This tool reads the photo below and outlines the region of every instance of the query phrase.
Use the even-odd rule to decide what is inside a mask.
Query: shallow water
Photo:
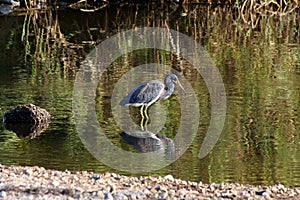
[[[179,159],[167,166],[154,172],[138,173],[138,175],[162,175],[171,174],[175,177],[194,181],[211,182],[236,182],[248,184],[272,184],[281,183],[287,186],[300,186],[299,106],[300,74],[299,22],[296,15],[289,15],[279,18],[266,16],[260,19],[255,27],[249,26],[235,14],[228,15],[232,10],[224,8],[199,7],[179,8],[159,8],[154,5],[137,5],[120,8],[109,7],[94,13],[84,13],[66,10],[60,11],[47,11],[16,16],[1,16],[0,25],[3,30],[0,36],[0,92],[0,110],[1,116],[7,110],[19,104],[33,103],[47,109],[53,117],[51,124],[45,132],[33,139],[18,138],[14,133],[5,129],[2,123],[0,127],[0,163],[18,165],[36,165],[51,169],[88,170],[99,172],[111,171],[126,174],[134,174],[129,172],[120,172],[109,167],[96,159],[87,149],[75,125],[72,109],[73,91],[75,78],[81,63],[96,45],[113,35],[119,32],[137,27],[153,26],[170,28],[181,32],[198,41],[211,57],[219,70],[224,82],[227,100],[227,112],[223,130],[217,143],[209,154],[200,160],[198,156],[200,147],[206,135],[211,117],[211,104],[207,86],[203,78],[191,64],[166,51],[146,49],[129,53],[115,60],[99,79],[96,91],[87,91],[83,94],[94,94],[96,115],[99,125],[109,140],[117,146],[131,152],[138,151],[131,145],[127,144],[119,134],[125,129],[119,124],[130,117],[134,126],[139,127],[140,118],[138,109],[129,109],[129,114],[123,115],[124,108],[118,107],[117,101],[135,85],[155,78],[163,80],[165,74],[171,73],[171,67],[180,77],[189,92],[188,97],[195,97],[199,105],[185,103],[180,90],[176,87],[175,94],[167,100],[157,103],[149,108],[150,121],[148,125],[149,131],[162,137],[174,139],[180,127],[181,107],[187,113],[191,113],[199,106],[200,118],[196,122],[194,117],[187,118],[191,126],[200,122],[191,145]],[[97,150],[102,141],[100,135],[94,134],[93,148]],[[158,68],[151,67],[139,69],[139,65],[154,63],[165,65]],[[89,113],[81,113],[84,118],[83,124],[90,119]],[[119,38],[120,48],[129,42]],[[164,159],[170,154],[167,150]]]

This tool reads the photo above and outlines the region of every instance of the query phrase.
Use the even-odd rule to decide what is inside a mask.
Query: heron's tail
[[[119,104],[119,105],[124,106],[128,104],[129,103],[129,99],[128,96],[127,96],[123,98]]]

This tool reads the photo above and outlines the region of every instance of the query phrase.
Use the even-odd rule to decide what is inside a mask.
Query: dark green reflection
[[[206,182],[234,182],[254,184],[271,184],[280,183],[290,186],[300,186],[299,100],[300,80],[299,15],[291,14],[280,17],[263,16],[257,17],[253,23],[246,23],[236,11],[230,8],[196,6],[185,8],[169,8],[163,11],[152,5],[139,5],[120,8],[108,7],[95,13],[82,13],[67,11],[46,11],[42,13],[31,13],[21,16],[2,17],[0,21],[1,32],[0,37],[0,113],[2,117],[6,110],[19,104],[33,103],[47,109],[54,118],[46,131],[32,140],[18,138],[15,134],[4,129],[2,123],[0,127],[0,164],[37,165],[49,168],[65,170],[92,170],[97,172],[114,171],[94,159],[84,147],[75,129],[72,113],[72,100],[73,80],[80,63],[94,46],[115,33],[136,27],[151,26],[168,27],[191,36],[207,50],[222,74],[227,94],[227,117],[225,127],[217,144],[211,153],[202,160],[198,159],[198,152],[209,125],[210,117],[210,99],[206,86],[201,77],[191,65],[177,56],[164,51],[154,50],[144,50],[130,53],[116,60],[100,79],[97,91],[96,107],[98,120],[112,142],[118,146],[128,150],[134,150],[123,142],[119,134],[122,130],[116,124],[111,113],[110,100],[113,89],[119,78],[133,67],[150,62],[170,65],[184,76],[192,85],[197,95],[200,109],[200,126],[195,141],[181,158],[169,166],[150,174],[155,175],[173,174],[177,178]],[[171,139],[175,136],[180,116],[178,102],[175,96],[161,103],[167,110],[167,123],[160,134]]]

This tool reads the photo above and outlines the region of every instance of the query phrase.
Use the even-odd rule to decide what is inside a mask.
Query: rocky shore
[[[176,179],[171,175],[163,177],[131,177],[120,175],[113,173],[97,174],[85,171],[79,172],[48,170],[42,167],[32,167],[10,166],[0,165],[0,199],[300,199],[300,188],[287,188],[282,185],[264,186],[259,186],[245,185],[234,183],[206,184]]]

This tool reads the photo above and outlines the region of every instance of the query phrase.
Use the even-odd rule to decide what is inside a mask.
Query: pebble
[[[166,199],[168,196],[168,192],[163,192],[158,195],[158,199]]]
[[[56,180],[55,180],[51,183],[56,187],[60,185],[60,182]]]
[[[270,199],[270,195],[266,192],[263,192],[262,195],[265,199]]]
[[[100,179],[100,175],[98,174],[93,174],[92,177],[95,181],[96,180]]]
[[[142,192],[143,193],[146,195],[150,195],[151,193],[147,188],[145,189],[143,189]]]
[[[0,197],[2,198],[6,198],[6,192],[2,190],[1,192],[0,190]]]
[[[113,194],[113,199],[118,200],[126,200],[129,198],[123,193],[118,193],[114,195]]]
[[[169,174],[170,175],[167,175],[164,177],[165,179],[170,181],[173,182],[174,181],[174,177],[173,176]]]
[[[0,199],[93,199],[121,200],[134,199],[300,199],[300,188],[287,188],[281,184],[270,186],[258,186],[246,185],[235,183],[215,183],[207,184],[200,182],[199,183],[176,179],[171,175],[167,175],[163,177],[143,176],[145,177],[133,177],[125,176],[113,173],[98,174],[84,171],[78,172],[47,170],[43,168],[37,167],[5,166],[0,164]]]

